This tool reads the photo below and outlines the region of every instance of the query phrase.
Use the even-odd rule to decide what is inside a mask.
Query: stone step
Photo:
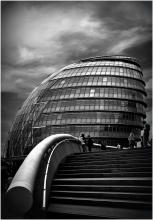
[[[152,193],[152,188],[151,186],[135,185],[103,185],[79,185],[74,184],[68,185],[69,184],[65,185],[59,184],[58,185],[53,184],[52,186],[52,190],[66,190],[86,191],[91,191],[95,190],[97,192],[103,192],[107,191],[112,192],[130,192],[147,193]]]
[[[136,160],[134,161],[139,160],[152,160],[152,157],[150,156],[144,157],[146,156],[139,156],[133,157],[135,156],[129,157],[121,157],[118,156],[114,157],[93,157],[91,158],[89,157],[77,159],[71,159],[67,158],[65,162],[66,163],[75,163],[79,162],[78,163],[94,161],[107,161],[109,163],[112,161],[116,160],[118,161],[122,160],[121,161],[125,160],[123,161],[129,161],[129,160],[131,161]]]
[[[56,184],[60,184],[67,185],[71,184],[72,185],[78,184],[79,185],[88,185],[86,186],[93,185],[99,185],[97,186],[109,185],[113,186],[118,185],[124,186],[126,185],[133,186],[131,185],[142,186],[140,185],[147,186],[152,186],[152,177],[117,177],[105,178],[87,178],[81,177],[83,178],[59,178],[55,177],[53,181],[53,185]]]
[[[56,220],[57,219],[63,219],[61,218],[69,219],[67,218],[74,219],[90,219],[88,218],[94,219],[96,218],[107,219],[151,219],[152,217],[152,212],[147,210],[147,211],[139,209],[133,209],[118,207],[113,208],[115,207],[98,206],[80,205],[67,204],[63,204],[53,203],[55,204],[50,204],[48,208],[48,213],[47,218],[53,219],[55,215]]]
[[[104,165],[98,164],[85,164],[83,167],[86,169],[98,169],[98,168],[102,169],[107,168],[105,169],[110,168],[131,168],[142,167],[142,163],[128,163],[130,164],[126,163],[128,164],[118,163],[112,163],[110,164],[102,164]],[[75,165],[66,164],[62,164],[59,166],[59,170],[63,170],[67,169],[65,170],[77,169],[81,169],[82,167],[82,165],[81,164]],[[143,162],[143,167],[152,167],[152,163],[146,163],[148,162],[144,163]]]
[[[69,162],[67,160],[66,165],[79,165],[81,166],[88,165],[92,164],[90,165],[96,165],[111,164],[119,164],[117,163],[122,164],[120,163],[124,164],[137,163],[151,163],[152,161],[153,160],[148,158],[147,160],[146,158],[140,159],[139,158],[137,159],[132,158],[132,159],[125,160],[121,158],[118,160],[113,160],[115,159],[109,160],[95,160],[83,161],[85,160],[79,161],[75,161],[71,162],[73,161]]]
[[[50,203],[56,203],[71,204],[88,205],[98,206],[99,205],[113,207],[119,207],[135,209],[151,209],[152,207],[152,203],[147,201],[127,200],[129,199],[124,200],[122,199],[110,199],[92,198],[79,198],[71,196],[70,197],[58,196],[52,196],[50,200]]]
[[[80,153],[76,153],[72,156],[69,156],[70,158],[73,157],[77,158],[89,156],[99,156],[108,155],[112,156],[117,154],[118,155],[131,155],[146,154],[152,154],[152,149],[150,148],[146,148],[142,149],[136,149],[132,150],[130,149],[126,150],[122,150],[108,151],[107,150],[105,151],[92,152]]]
[[[117,154],[117,153],[113,155],[102,154],[92,155],[92,153],[85,155],[80,156],[80,157],[77,155],[72,157],[72,156],[67,157],[66,161],[72,161],[76,160],[74,161],[78,160],[80,161],[86,159],[84,160],[91,159],[89,160],[96,159],[114,159],[119,158],[117,159],[124,158],[122,159],[135,158],[150,158],[153,156],[149,153],[151,152],[148,152],[144,154],[140,153],[142,154],[124,154],[120,155],[122,154]]]
[[[89,172],[89,173],[84,172],[80,173],[79,172],[77,173],[66,174],[64,173],[56,173],[56,176],[54,177],[63,178],[89,178],[106,177],[150,177],[152,176],[152,172],[122,172],[106,173],[103,172],[99,173],[93,173]]]
[[[123,172],[150,172],[152,171],[152,167],[151,166],[149,167],[141,167],[125,168],[102,168],[97,166],[96,168],[92,168],[90,169],[82,167],[77,168],[73,169],[72,168],[70,169],[60,169],[58,170],[58,174],[71,174],[76,173],[74,174],[79,173],[106,173]]]
[[[127,192],[108,192],[110,191],[102,192],[99,191],[99,192],[92,190],[94,191],[82,191],[76,190],[78,191],[70,190],[52,190],[51,194],[51,198],[54,197],[71,197],[82,198],[86,198],[93,199],[91,198],[106,199],[111,199],[122,200],[120,199],[126,200],[124,199],[130,200],[147,201],[151,202],[152,200],[152,195],[148,193],[141,193],[131,192],[133,193]]]

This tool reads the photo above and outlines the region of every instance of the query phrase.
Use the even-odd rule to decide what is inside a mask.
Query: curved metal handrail
[[[43,190],[42,205],[42,209],[44,210],[46,209],[47,199],[48,201],[48,196],[51,186],[52,180],[60,162],[67,156],[73,153],[80,152],[82,151],[81,142],[79,147],[78,144],[77,142],[77,147],[73,145],[76,145],[76,140],[72,139],[66,139],[56,144],[50,153],[46,166],[44,179],[43,184]],[[54,161],[54,160],[56,158],[56,165]],[[49,183],[48,183],[47,179],[50,179]],[[55,156],[57,156],[58,153],[58,158]],[[54,162],[54,166],[53,168],[53,164]]]
[[[6,195],[7,205],[9,209],[13,212],[17,212],[20,215],[22,215],[28,211],[29,211],[32,206],[33,202],[33,197],[34,185],[39,168],[42,159],[44,155],[50,147],[61,141],[65,139],[71,139],[78,140],[78,139],[71,135],[67,134],[55,134],[57,135],[52,135],[46,138],[37,145],[36,146],[28,155],[18,170],[11,183],[7,191]]]

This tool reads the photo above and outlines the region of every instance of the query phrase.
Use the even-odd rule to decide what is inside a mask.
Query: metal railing
[[[81,142],[79,142],[73,139],[66,139],[56,144],[50,153],[49,157],[48,155],[48,160],[45,169],[45,173],[43,183],[43,188],[42,205],[42,209],[45,210],[48,201],[48,197],[51,190],[51,184],[54,177],[54,175],[61,161],[67,156],[74,153],[81,152],[82,150],[81,144],[77,144]]]

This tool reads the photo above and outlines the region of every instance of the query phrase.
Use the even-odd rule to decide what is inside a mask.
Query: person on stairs
[[[90,136],[89,134],[87,138],[87,143],[88,151],[91,152],[93,145],[93,141]]]
[[[148,145],[149,137],[150,129],[150,125],[147,123],[146,122],[144,128],[143,141],[143,147],[147,147]]]
[[[98,142],[98,143],[100,146],[100,150],[106,150],[106,145],[105,147],[104,141],[103,143],[100,139]]]
[[[135,143],[135,136],[133,130],[130,132],[130,134],[128,138],[129,144],[129,148],[132,149],[133,149],[136,144]]]
[[[83,152],[87,152],[86,147],[86,140],[84,134],[81,134],[79,138],[80,141],[82,146]]]

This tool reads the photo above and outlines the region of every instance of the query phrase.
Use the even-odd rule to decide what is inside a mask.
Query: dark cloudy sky
[[[31,91],[36,86],[51,73],[60,68],[77,60],[77,59],[92,56],[110,55],[117,54],[132,56],[140,59],[143,70],[148,96],[147,101],[148,105],[147,114],[149,122],[151,119],[151,102],[152,52],[152,2],[150,1],[98,1],[100,2],[93,1],[75,2],[71,1],[63,2],[58,1],[54,2],[53,1],[29,2],[24,1],[16,2],[5,2],[1,2],[1,19],[2,23],[1,30],[2,41],[1,50],[1,64],[2,74],[1,79],[2,83],[1,87],[2,91],[2,116],[1,120],[2,124],[2,144],[6,139],[8,130],[16,114],[17,110]]]

